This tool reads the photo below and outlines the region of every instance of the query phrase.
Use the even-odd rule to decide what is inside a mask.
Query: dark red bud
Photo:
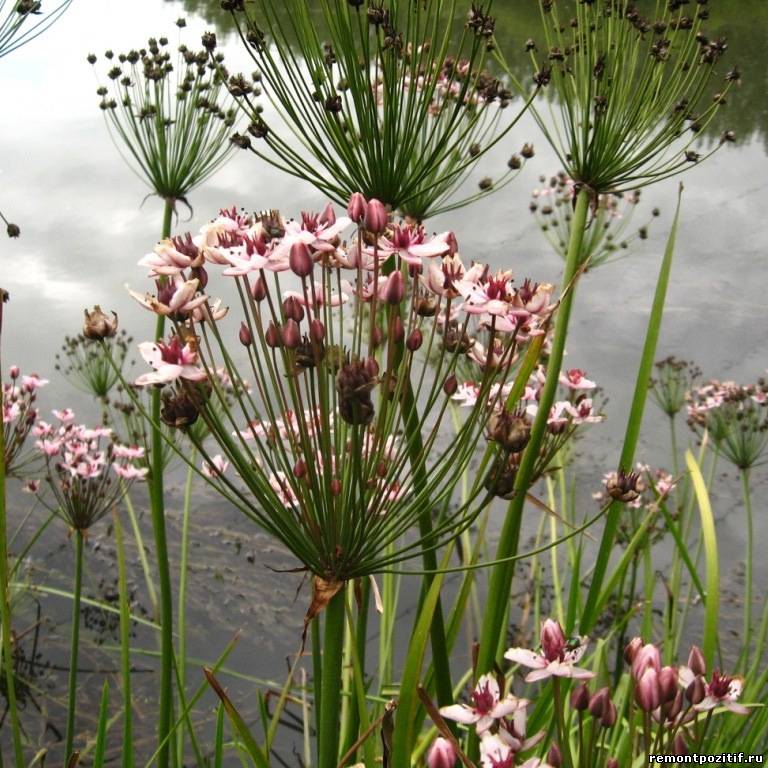
[[[315,317],[310,324],[310,333],[312,340],[318,343],[323,341],[325,337],[325,327],[323,323]]]
[[[303,306],[295,297],[292,296],[284,300],[283,305],[283,312],[286,319],[290,319],[300,323],[304,318],[305,314]]]
[[[644,643],[641,637],[634,637],[625,647],[623,656],[626,663],[631,665]]]
[[[338,497],[341,493],[342,489],[341,481],[337,478],[333,478],[330,483],[330,489],[331,493],[334,497]]]
[[[375,358],[370,357],[365,360],[364,365],[364,369],[367,375],[372,378],[376,378],[379,373],[379,367],[378,363]]]
[[[591,715],[596,718],[600,718],[603,714],[610,700],[610,691],[608,687],[603,687],[593,694],[589,702],[588,708]]]
[[[674,699],[678,689],[678,670],[670,666],[664,666],[659,675],[659,685],[662,703],[670,702]]]
[[[375,325],[373,329],[372,338],[372,344],[375,349],[380,346],[382,342],[383,338],[383,333],[381,329],[378,325]]]
[[[364,196],[360,192],[356,192],[351,195],[348,205],[347,212],[349,217],[354,223],[358,224],[362,223],[365,217],[367,208],[367,202]]]
[[[298,276],[303,278],[309,276],[312,272],[314,267],[314,263],[308,248],[304,243],[299,241],[294,243],[291,247],[289,258],[289,265],[292,271]]]
[[[297,348],[301,342],[300,330],[297,321],[290,319],[284,323],[282,330],[282,341],[286,348],[291,349]]]
[[[693,705],[699,704],[706,697],[706,689],[704,681],[701,677],[697,677],[687,686],[685,693],[686,700]]]
[[[548,764],[552,766],[552,768],[560,768],[562,764],[562,755],[558,745],[553,743],[548,751],[546,760]]]
[[[403,300],[405,292],[405,283],[402,272],[399,269],[390,274],[382,289],[381,295],[384,300],[391,305],[397,305]]]
[[[294,466],[293,473],[296,478],[300,479],[306,476],[307,472],[307,466],[303,459],[299,459]]]
[[[380,234],[385,231],[388,223],[388,216],[385,205],[377,199],[373,199],[368,202],[365,212],[364,218],[365,228],[369,231],[375,234]]]
[[[276,348],[281,346],[281,340],[280,333],[274,322],[270,322],[269,326],[265,334],[265,340],[267,345],[271,348]]]
[[[605,728],[613,727],[617,720],[617,709],[612,701],[608,701],[604,711],[600,719],[600,724]]]
[[[458,382],[456,377],[454,374],[450,374],[446,379],[443,385],[443,390],[446,395],[450,397],[457,391],[458,387]]]
[[[247,347],[251,345],[253,340],[250,330],[247,325],[242,321],[241,324],[238,336],[242,345]]]
[[[414,329],[408,337],[406,344],[409,351],[414,352],[420,348],[423,342],[423,335],[419,329]]]
[[[392,326],[392,342],[399,343],[403,341],[405,334],[405,330],[401,319],[398,314],[394,319]]]
[[[706,662],[702,652],[699,647],[695,645],[691,647],[688,659],[688,663],[687,665],[691,670],[695,676],[706,675]]]
[[[448,254],[452,256],[459,252],[459,248],[458,243],[454,233],[450,231],[447,236],[446,241],[449,247]]]
[[[689,754],[688,749],[683,733],[679,730],[674,739],[673,746],[673,751],[676,756],[685,756]]]
[[[585,682],[574,689],[571,695],[571,706],[578,711],[586,711],[589,707],[590,699],[590,695],[588,687]]]
[[[253,284],[251,287],[251,294],[255,301],[260,302],[266,298],[267,294],[267,287],[263,277],[259,277]]]

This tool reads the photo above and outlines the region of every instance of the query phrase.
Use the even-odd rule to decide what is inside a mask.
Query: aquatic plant
[[[638,238],[644,241],[648,236],[648,222],[633,232],[629,231],[635,209],[640,200],[640,191],[599,195],[593,207],[589,228],[583,239],[579,266],[587,270],[621,259],[629,253],[632,242]],[[573,205],[576,195],[576,185],[563,171],[549,178],[540,177],[540,186],[533,190],[529,209],[534,216],[539,227],[557,254],[566,259],[573,215]],[[654,208],[652,216],[659,216],[659,210]]]
[[[0,59],[33,40],[47,29],[67,10],[73,0],[61,0],[57,3],[44,2],[42,0],[0,0]]]
[[[500,178],[482,180],[477,193],[456,201],[452,196],[483,155],[498,144],[525,111],[530,95],[520,109],[512,107],[513,91],[486,66],[494,43],[494,20],[490,13],[491,2],[473,3],[461,30],[454,22],[460,7],[456,0],[415,3],[323,0],[315,10],[302,0],[279,3],[263,0],[254,3],[226,2],[246,50],[259,67],[257,85],[239,74],[229,79],[229,89],[251,121],[246,132],[236,134],[232,141],[273,165],[308,182],[337,203],[344,205],[353,192],[360,192],[417,221],[483,197],[512,179],[532,150],[513,155]],[[267,117],[257,99],[263,93],[277,113],[277,121]]]

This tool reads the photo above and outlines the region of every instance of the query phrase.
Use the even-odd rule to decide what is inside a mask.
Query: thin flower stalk
[[[9,575],[8,531],[7,508],[6,504],[7,494],[6,485],[7,481],[6,413],[6,388],[2,380],[2,360],[0,356],[0,390],[2,401],[3,428],[0,432],[0,599],[3,671],[5,676],[15,767],[22,768],[26,765],[23,750],[16,692],[16,683],[12,642],[12,617],[10,599]],[[10,295],[0,287],[0,346],[2,341],[4,306]]]
[[[341,205],[357,190],[418,221],[477,199],[511,181],[524,162],[520,154],[513,155],[500,179],[483,181],[477,193],[457,202],[452,196],[483,155],[499,143],[523,114],[532,96],[510,116],[512,92],[485,68],[488,52],[494,48],[494,22],[489,3],[474,3],[458,36],[453,21],[460,12],[458,1],[413,3],[323,0],[315,12],[304,0],[291,0],[287,5],[261,0],[255,4],[228,3],[243,44],[259,67],[259,85],[254,88],[241,74],[229,80],[230,89],[251,121],[246,134],[237,134],[232,141],[286,172],[308,181]],[[263,90],[284,125],[268,123],[256,99]]]
[[[559,0],[539,0],[543,34],[539,47],[533,40],[527,45],[535,71],[534,82],[551,87],[553,123],[535,108],[534,115],[570,179],[587,186],[594,198],[602,193],[631,191],[676,175],[703,160],[734,137],[733,132],[724,132],[719,143],[702,155],[693,149],[697,135],[709,124],[724,103],[729,89],[740,78],[737,68],[721,72],[721,59],[727,48],[725,39],[708,37],[703,27],[706,14],[686,15],[686,3],[657,3],[652,17],[645,17],[630,0],[599,0],[575,5],[573,23],[568,23],[570,13]],[[712,87],[717,77],[723,83],[717,94]]]
[[[0,0],[0,59],[33,40],[47,29],[67,10],[73,0],[66,0],[50,5],[39,0]]]

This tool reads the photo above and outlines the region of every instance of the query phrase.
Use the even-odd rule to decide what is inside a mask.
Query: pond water
[[[53,379],[54,356],[67,333],[78,333],[84,307],[97,303],[114,310],[138,341],[150,337],[152,319],[126,295],[125,282],[143,290],[144,276],[136,261],[153,246],[160,228],[161,206],[133,176],[116,153],[97,105],[96,82],[85,54],[138,47],[150,35],[176,35],[175,18],[188,15],[187,41],[196,46],[200,33],[221,18],[214,2],[142,0],[77,0],[64,18],[41,39],[0,61],[3,107],[0,119],[0,210],[22,228],[20,240],[0,239],[0,285],[10,291],[2,360]],[[768,82],[763,49],[768,31],[768,5],[760,0],[712,1],[713,31],[730,37],[729,63],[739,63],[744,81],[714,132],[734,126],[738,141],[686,175],[680,231],[659,352],[695,360],[707,375],[753,382],[768,366],[765,195],[768,190]],[[240,627],[243,631],[225,680],[247,711],[255,706],[254,685],[242,676],[282,679],[285,658],[296,650],[307,594],[295,598],[301,576],[277,575],[263,566],[291,567],[290,556],[217,500],[197,494],[194,508],[191,559],[190,656],[210,663]],[[602,474],[615,466],[659,265],[675,203],[677,184],[673,179],[645,191],[637,216],[638,223],[656,206],[662,211],[645,242],[636,245],[628,258],[589,273],[580,288],[568,350],[568,365],[584,369],[606,389],[608,419],[581,442],[580,500],[586,505]],[[469,188],[527,141],[534,143],[537,154],[514,183],[477,205],[428,222],[432,229],[456,231],[465,260],[477,257],[514,270],[514,274],[557,283],[561,265],[544,240],[527,208],[532,187],[559,168],[532,119],[526,116],[499,149],[481,162]],[[238,155],[191,197],[193,220],[178,226],[195,230],[222,206],[241,205],[251,209],[277,208],[289,215],[323,206],[315,190],[273,169],[246,152]],[[62,727],[63,673],[69,605],[67,599],[33,594],[23,612],[32,628],[41,605],[41,660],[32,662],[27,707],[44,709],[52,727],[31,734],[44,744]],[[737,585],[744,542],[743,512],[733,476],[720,483],[714,497],[725,584]],[[118,691],[115,623],[100,612],[88,614],[83,686],[96,693],[107,671]],[[155,643],[153,631],[136,627],[136,683],[137,726],[150,755],[154,721],[153,678]],[[34,582],[66,587],[71,551],[63,525],[55,521],[32,552],[30,565]],[[101,599],[114,599],[116,571],[112,538],[104,521],[93,534],[87,550],[87,593]],[[639,458],[654,465],[669,466],[665,419],[649,405]],[[536,16],[527,10],[501,10],[499,26],[505,46],[520,51]],[[85,396],[57,380],[41,394],[44,410],[69,404],[83,416],[96,414]],[[182,474],[171,484],[170,537],[177,551]],[[137,612],[151,609],[133,548],[130,553]],[[232,69],[250,68],[235,39],[219,34]],[[768,531],[764,502],[757,501],[756,540],[764,543]],[[757,558],[756,585],[767,584],[768,564]],[[196,720],[206,720],[214,700],[208,695],[196,711]],[[17,496],[13,520],[19,522],[28,499]],[[92,731],[94,712],[84,708],[81,727]],[[188,671],[191,688],[202,680],[197,668]],[[761,468],[754,479],[764,487],[766,472]],[[539,513],[529,511],[532,531]],[[141,523],[150,542],[148,519]]]

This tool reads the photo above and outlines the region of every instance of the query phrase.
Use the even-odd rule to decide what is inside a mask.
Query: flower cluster
[[[45,459],[47,470],[47,481],[55,499],[54,511],[74,530],[84,532],[109,512],[125,492],[126,486],[135,480],[144,478],[148,470],[137,465],[145,451],[137,446],[127,446],[114,442],[112,430],[106,426],[91,428],[74,423],[74,413],[69,409],[53,410],[58,426],[39,420],[32,433],[37,437],[36,446]]]
[[[651,397],[661,410],[671,418],[681,411],[685,405],[688,394],[693,388],[701,373],[700,369],[691,362],[679,359],[672,355],[655,363],[656,372],[649,384]]]
[[[640,190],[630,192],[600,194],[592,201],[592,221],[584,235],[579,263],[590,269],[617,260],[623,256],[635,238],[646,239],[648,235],[648,222],[633,232],[629,231],[632,218],[640,198]],[[541,186],[534,189],[529,207],[539,226],[556,252],[565,260],[571,235],[571,226],[577,189],[575,182],[562,171],[548,179],[543,176],[539,178]],[[653,216],[659,215],[659,209],[653,209]]]
[[[225,162],[232,150],[228,135],[236,122],[236,115],[231,103],[225,103],[224,81],[227,77],[222,55],[218,54],[215,62],[210,62],[207,50],[194,51],[181,43],[174,57],[166,37],[148,39],[146,47],[117,54],[110,50],[105,52],[107,84],[98,86],[99,106],[106,116],[111,129],[127,147],[130,160],[150,185],[154,193],[169,201],[184,200],[187,194]],[[97,60],[96,54],[89,54],[88,61],[93,65]],[[184,27],[185,21],[180,18],[176,25]]]
[[[418,552],[412,544],[387,555],[384,550],[410,528],[423,511],[450,497],[459,469],[467,463],[488,420],[487,402],[493,392],[507,392],[525,344],[546,330],[552,287],[525,281],[518,285],[509,271],[492,272],[486,264],[464,265],[453,232],[431,235],[419,224],[392,221],[383,204],[356,193],[350,199],[346,216],[337,216],[332,207],[287,222],[275,210],[252,216],[235,209],[223,210],[196,235],[165,239],[140,262],[157,282],[157,294],[131,293],[145,308],[169,318],[175,326],[170,340],[139,345],[142,355],[155,371],[140,376],[136,384],[165,386],[164,406],[202,418],[221,451],[218,463],[199,445],[210,480],[241,509],[286,543],[313,573],[329,581],[342,581]],[[456,371],[459,364],[472,366],[478,392],[455,441],[444,447],[437,443],[443,416],[458,388]],[[237,331],[225,330],[227,308],[207,296],[212,268],[233,281],[241,309]],[[440,520],[428,539],[433,547],[467,526],[476,512],[482,486],[455,517]],[[232,406],[216,410],[224,395],[215,372],[222,367],[238,388]],[[249,369],[252,391],[240,391],[240,361]],[[590,409],[574,399],[572,406],[584,420],[592,417]],[[354,223],[358,228],[348,241],[342,238]],[[228,462],[232,472],[212,471]]]
[[[555,696],[553,718],[565,717],[568,706],[578,722],[580,735],[587,726],[585,718],[592,719],[592,738],[580,742],[577,766],[604,765],[608,768],[619,766],[616,758],[608,757],[597,745],[596,738],[601,729],[612,729],[621,717],[632,721],[629,757],[639,755],[648,744],[657,744],[657,754],[685,755],[699,736],[697,717],[700,712],[712,713],[720,708],[744,715],[749,709],[738,702],[742,689],[742,679],[723,674],[715,668],[708,680],[703,655],[695,645],[691,649],[687,664],[678,667],[662,664],[659,648],[636,637],[626,646],[623,656],[629,667],[628,681],[620,681],[615,690],[625,690],[625,682],[629,685],[631,703],[624,694],[615,700],[609,685],[592,691],[586,681],[597,676],[594,672],[576,666],[586,652],[586,637],[567,639],[559,622],[547,618],[541,626],[541,647],[537,652],[522,648],[513,648],[506,652],[505,659],[531,669],[524,680],[529,683],[550,678],[570,678],[583,681],[572,689],[568,703]],[[526,710],[532,702],[509,693],[502,695],[507,683],[500,671],[497,677],[485,674],[480,677],[468,703],[442,707],[439,712],[441,716],[473,728],[480,738],[482,768],[512,768],[516,766],[563,765],[560,748],[555,741],[550,742],[545,763],[539,757],[518,763],[518,756],[543,742],[547,736],[544,731],[529,737],[525,736]],[[432,746],[429,765],[438,768],[453,765],[458,755],[455,744],[441,737]],[[626,712],[617,710],[618,701],[629,707]]]
[[[48,384],[48,380],[40,378],[37,374],[22,375],[18,366],[12,366],[9,371],[9,382],[2,384],[2,421],[4,436],[4,464],[6,473],[10,474],[20,469],[22,451],[26,440],[30,432],[34,427],[39,414],[36,406],[37,392],[40,388]]]
[[[539,410],[539,402],[545,379],[545,369],[540,366],[531,376],[515,410],[509,410],[505,405],[513,386],[509,383],[505,386],[494,385],[484,397],[489,413],[485,435],[500,447],[500,451],[488,480],[488,490],[505,499],[513,493],[515,479],[523,451],[528,444],[532,424]],[[543,475],[555,455],[564,448],[582,426],[602,422],[604,417],[600,412],[593,396],[597,390],[597,383],[587,378],[582,369],[569,369],[560,374],[561,397],[551,407],[547,424],[547,429],[534,472],[534,478]],[[475,407],[482,390],[476,382],[468,381],[460,384],[451,399],[460,407]],[[472,349],[470,356],[477,353]]]
[[[712,380],[689,393],[687,410],[689,426],[696,431],[706,430],[719,452],[741,470],[749,469],[759,462],[768,444],[768,383],[763,379],[752,385],[740,385],[732,381],[723,382]]]

